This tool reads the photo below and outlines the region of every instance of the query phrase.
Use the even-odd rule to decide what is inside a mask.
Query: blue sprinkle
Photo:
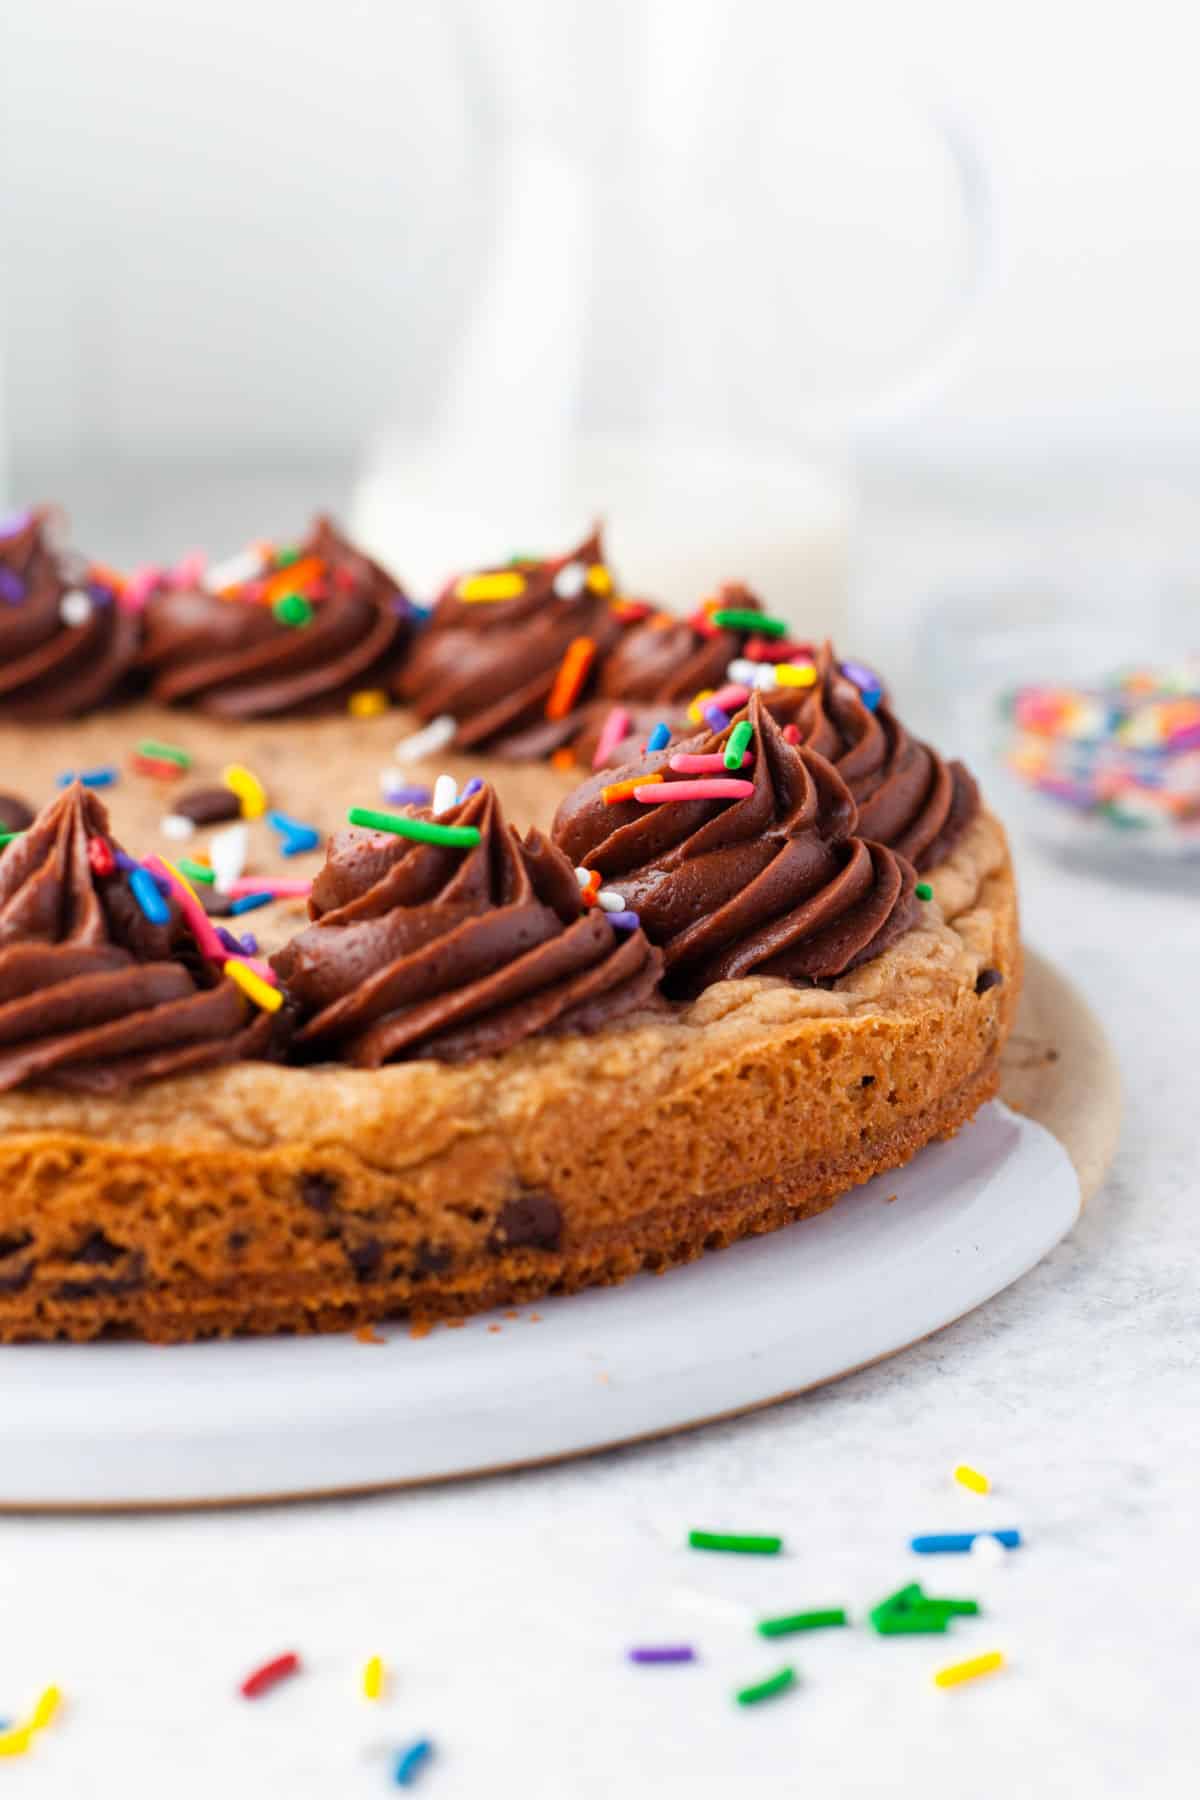
[[[471,797],[483,789],[484,783],[482,777],[474,776],[468,780],[459,796],[459,803]]]
[[[87,788],[106,788],[115,784],[118,779],[118,772],[113,766],[104,766],[91,770],[79,772],[69,771],[59,774],[56,778],[56,785],[60,788],[68,788],[76,779]]]
[[[1006,1548],[1013,1549],[1020,1546],[1022,1539],[1018,1529],[1000,1529],[961,1533],[932,1534],[914,1537],[910,1542],[910,1550],[920,1554],[969,1552],[977,1538],[993,1537]]]
[[[606,913],[605,916],[614,928],[631,931],[638,929],[640,925],[640,918],[635,912],[627,910]]]
[[[669,744],[671,735],[669,726],[665,722],[660,722],[654,726],[649,736],[646,748],[649,753],[663,749]]]
[[[280,845],[282,856],[289,857],[318,848],[320,843],[320,835],[314,828],[304,827],[288,835]]]
[[[276,898],[271,892],[260,892],[242,896],[233,900],[230,905],[230,911],[232,915],[237,915],[254,910],[270,903]]]
[[[130,875],[130,888],[144,915],[154,925],[167,925],[170,920],[170,910],[150,872],[139,866],[135,866]]]
[[[394,1781],[396,1785],[407,1786],[412,1784],[420,1769],[432,1753],[432,1743],[427,1740],[420,1740],[399,1753],[394,1769]]]

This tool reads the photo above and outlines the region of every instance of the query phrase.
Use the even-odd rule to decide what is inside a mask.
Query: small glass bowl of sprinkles
[[[1026,682],[1011,689],[1002,698],[1001,760],[1008,775],[1039,802],[1040,818],[1029,821],[1051,831],[1059,847],[1086,846],[1171,858],[1200,856],[1200,652],[1172,659],[1126,665],[1099,680],[1077,686],[1061,681]]]

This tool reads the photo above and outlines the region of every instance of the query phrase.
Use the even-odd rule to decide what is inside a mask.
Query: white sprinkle
[[[244,873],[248,849],[248,831],[245,823],[237,822],[215,833],[210,841],[210,857],[215,879],[215,888],[220,892],[227,892]]]
[[[87,593],[78,589],[72,589],[63,594],[59,604],[59,613],[61,621],[69,627],[78,627],[87,623],[93,612],[93,602]]]
[[[210,568],[205,576],[204,585],[209,592],[218,593],[251,581],[263,571],[264,563],[260,553],[253,549],[247,549]]]
[[[621,912],[626,910],[626,903],[624,897],[612,890],[601,889],[597,892],[596,903],[603,910],[607,912]]]
[[[160,822],[160,828],[164,836],[181,842],[193,836],[196,828],[194,821],[185,816],[168,814],[164,816]]]
[[[431,811],[436,818],[452,809],[457,803],[458,798],[456,782],[451,775],[444,773],[437,777],[433,789]]]
[[[753,685],[755,675],[758,665],[748,659],[738,658],[731,661],[726,670],[727,681],[744,686]]]
[[[429,758],[449,746],[457,731],[457,723],[451,715],[445,714],[437,717],[425,727],[397,744],[394,751],[395,759],[402,763],[414,762]]]
[[[576,562],[565,564],[555,575],[552,585],[554,594],[560,599],[569,600],[577,598],[585,588],[587,579],[587,569],[583,564]]]
[[[581,888],[586,888],[589,884],[591,880],[591,871],[581,866],[575,868],[574,872],[578,883]]]
[[[991,1532],[977,1534],[972,1544],[970,1554],[984,1566],[999,1567],[1007,1563],[1009,1553],[999,1539]]]

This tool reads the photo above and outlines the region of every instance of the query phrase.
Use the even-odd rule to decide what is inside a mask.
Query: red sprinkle
[[[94,874],[104,877],[114,873],[115,863],[111,847],[105,838],[97,836],[88,838],[87,849],[89,865]]]
[[[298,1673],[301,1667],[300,1657],[295,1653],[288,1652],[261,1666],[244,1679],[240,1686],[240,1692],[246,1699],[255,1699],[267,1692],[280,1682]]]
[[[790,723],[783,728],[783,738],[790,744],[794,745],[799,743],[800,739],[799,729],[794,723]]]
[[[164,780],[177,780],[186,773],[185,769],[174,761],[135,754],[130,757],[130,767],[134,772]]]

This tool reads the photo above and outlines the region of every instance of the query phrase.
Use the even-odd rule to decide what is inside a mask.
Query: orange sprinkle
[[[625,781],[608,785],[601,790],[601,797],[604,803],[610,805],[619,803],[632,797],[637,789],[653,783],[664,781],[663,773],[653,773],[635,777]]]
[[[286,594],[302,590],[307,583],[321,579],[324,574],[324,563],[318,556],[308,556],[273,574],[265,584],[263,592],[264,602],[269,605]]]
[[[578,767],[577,760],[573,751],[568,748],[561,748],[551,753],[551,766],[558,770],[568,772]]]
[[[569,644],[556,675],[552,689],[545,706],[545,715],[548,720],[560,720],[567,716],[577,698],[596,654],[596,641],[588,637],[578,637]]]
[[[374,1326],[370,1324],[366,1324],[357,1328],[354,1335],[359,1343],[374,1345],[383,1345],[388,1341],[377,1332]]]

